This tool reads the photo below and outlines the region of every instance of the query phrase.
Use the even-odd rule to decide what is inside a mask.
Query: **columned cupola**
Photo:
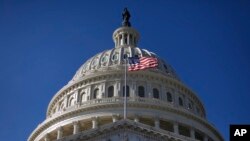
[[[128,46],[132,47],[136,47],[139,39],[139,34],[135,29],[131,27],[131,24],[129,20],[130,18],[130,14],[126,7],[122,14],[123,19],[122,26],[114,31],[113,36],[113,41],[115,42],[115,46],[116,48],[123,47],[128,47]]]

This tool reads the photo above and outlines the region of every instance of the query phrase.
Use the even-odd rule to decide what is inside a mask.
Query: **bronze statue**
[[[130,17],[130,14],[128,10],[126,9],[128,8],[124,8],[124,10],[122,14],[123,20],[122,25],[125,26],[129,26],[130,28],[131,25],[129,21]]]

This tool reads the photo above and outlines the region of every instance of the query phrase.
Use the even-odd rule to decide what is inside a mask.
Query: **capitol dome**
[[[156,71],[156,73],[161,73],[166,76],[179,80],[176,74],[172,68],[169,64],[165,63],[165,61],[158,57],[156,54],[145,49],[140,49],[139,47],[127,46],[128,47],[122,46],[124,47],[115,48],[108,50],[102,52],[97,54],[89,59],[80,67],[75,75],[71,81],[71,83],[75,81],[78,81],[82,79],[86,76],[100,72],[109,71],[113,71],[124,70],[124,55],[130,56],[141,57],[156,57],[158,61],[158,65],[159,65]]]
[[[207,121],[205,108],[200,100],[192,90],[182,83],[172,67],[161,58],[154,53],[136,46],[139,40],[139,33],[133,28],[129,22],[128,11],[126,12],[122,27],[115,30],[113,34],[114,48],[99,53],[87,60],[77,71],[72,80],[54,95],[48,106],[46,118],[32,133],[27,141],[118,141],[122,140],[131,141],[194,141],[198,140],[205,141],[224,141],[219,132]],[[144,70],[126,72],[125,70],[128,65],[123,56],[132,57],[153,57],[158,59],[158,67]]]

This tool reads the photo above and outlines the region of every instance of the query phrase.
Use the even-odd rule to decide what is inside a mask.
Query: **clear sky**
[[[1,100],[0,105],[1,109],[0,120],[1,129],[0,136],[1,140],[10,141],[25,141],[38,124],[45,120],[47,107],[54,94],[65,85],[72,78],[76,71],[87,59],[104,50],[113,48],[112,32],[121,25],[121,14],[124,7],[128,7],[131,14],[131,25],[140,32],[141,38],[138,46],[154,52],[173,66],[183,82],[195,91],[204,104],[207,112],[207,118],[219,131],[225,139],[229,141],[229,124],[237,124],[250,123],[250,93],[250,54],[250,0],[211,0],[207,1],[203,0],[156,0],[152,1],[138,0],[111,0],[105,1],[59,0],[55,1],[35,0],[1,0],[0,5],[0,92]]]

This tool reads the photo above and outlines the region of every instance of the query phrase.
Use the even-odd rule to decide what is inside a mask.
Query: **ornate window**
[[[129,34],[129,44],[131,44],[132,40],[132,36],[133,35]]]
[[[181,97],[179,97],[178,102],[179,100],[179,105],[182,106],[183,106],[183,101]]]
[[[72,96],[69,101],[69,106],[73,106],[74,104],[74,98]]]
[[[93,99],[96,99],[99,94],[99,89],[98,88],[94,90]]]
[[[84,91],[81,95],[80,100],[80,102],[82,102],[86,101],[86,93]]]
[[[129,86],[127,84],[126,89],[126,95],[128,98],[130,94],[129,93]],[[125,95],[125,86],[123,86],[123,98]]]
[[[195,139],[203,141],[204,139],[204,138],[203,134],[197,131],[195,131]]]
[[[115,87],[111,86],[109,87],[108,88],[108,97],[113,97],[114,95],[114,88]]]
[[[164,130],[171,131],[169,132],[174,132],[174,128],[173,125],[174,127],[173,123],[169,122],[170,121],[160,120],[160,128]]]
[[[145,91],[143,86],[139,86],[138,89],[138,96],[141,97],[145,97]]]
[[[64,108],[64,103],[62,102],[61,101],[60,110],[63,110]]]
[[[125,40],[124,38],[124,42],[127,46],[128,42],[128,38],[126,33],[124,36]]]
[[[153,91],[153,98],[159,99],[159,90],[156,88],[154,88]]]
[[[130,53],[129,52],[125,52],[123,56],[123,59],[125,59],[129,57],[130,55]]]
[[[93,66],[96,66],[98,63],[98,57],[97,59],[96,57],[92,63]]]
[[[135,58],[139,58],[139,54],[135,54],[134,56]]]
[[[108,60],[108,55],[104,55],[101,60],[102,63],[106,63]]]
[[[113,62],[114,61],[118,60],[118,58],[119,54],[117,53],[115,53],[112,57]]]
[[[179,125],[179,134],[182,135],[189,137],[190,137],[190,131],[188,127],[181,125]]]
[[[169,102],[173,102],[172,94],[169,92],[167,92],[167,101]]]

